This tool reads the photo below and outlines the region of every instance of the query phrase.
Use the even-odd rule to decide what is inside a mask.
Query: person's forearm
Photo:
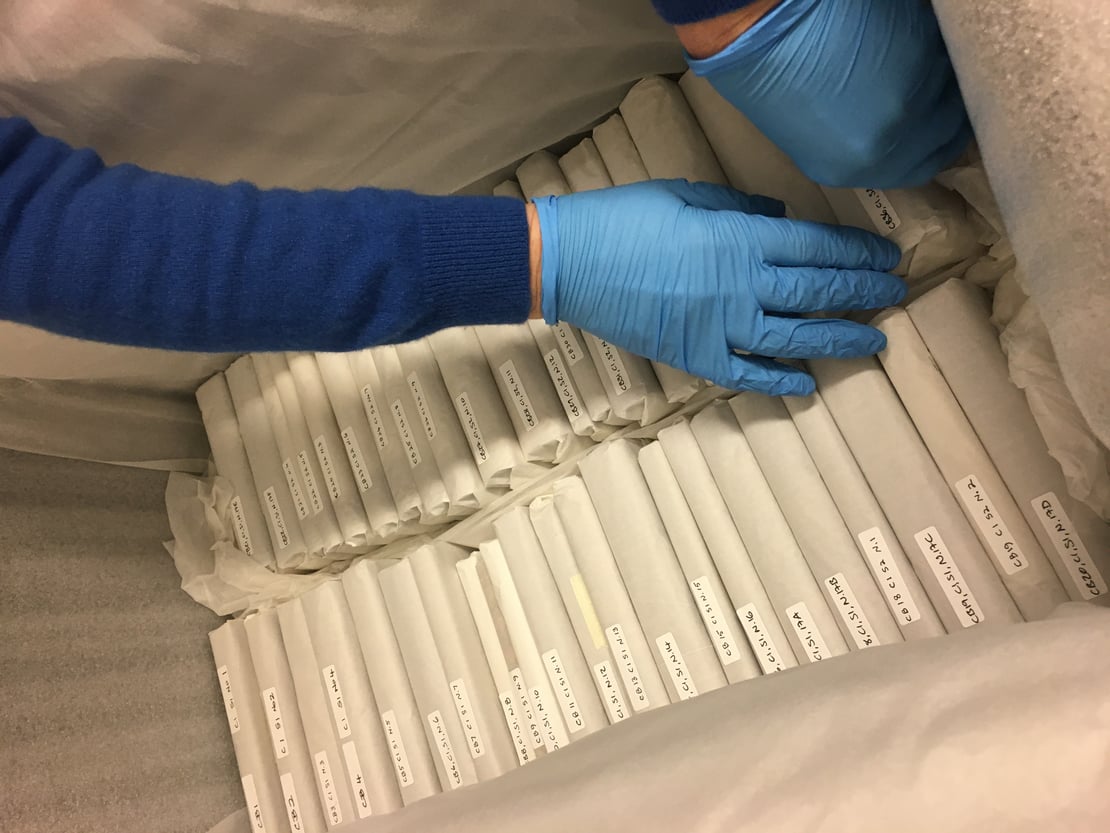
[[[132,166],[105,167],[91,151],[79,151],[40,135],[24,120],[0,118],[0,317],[81,338],[145,346],[204,351],[297,350],[340,351],[415,338],[439,328],[457,325],[524,321],[532,302],[529,232],[525,206],[509,199],[474,197],[426,197],[404,192],[361,189],[345,192],[262,191],[246,183],[224,185],[148,172]]]
[[[675,24],[674,28],[679,39],[688,54],[695,59],[707,58],[721,51],[754,25],[773,8],[779,4],[782,0],[747,0],[747,2],[737,3],[739,7],[705,19]]]

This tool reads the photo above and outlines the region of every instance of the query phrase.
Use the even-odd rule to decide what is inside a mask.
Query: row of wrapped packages
[[[1083,505],[1069,498],[1020,392],[1011,384],[980,290],[954,280],[876,321],[890,341],[880,359],[812,362],[819,393],[804,399],[778,399],[750,393],[715,400],[638,438],[611,438],[476,524],[481,540],[475,547],[419,538],[385,558],[367,557],[299,597],[225,625],[210,636],[250,815],[257,830],[322,831],[504,774],[636,714],[745,681],[881,645],[1045,617],[1066,600],[1104,601],[1110,567],[1110,529]]]

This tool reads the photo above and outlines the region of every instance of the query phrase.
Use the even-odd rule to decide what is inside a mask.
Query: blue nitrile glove
[[[688,59],[693,72],[706,77],[716,90],[786,152],[810,178],[824,185],[847,187],[906,187],[923,184],[961,155],[973,133],[933,9],[926,0],[784,0],[719,54],[700,60]]]
[[[812,393],[815,383],[804,371],[766,358],[852,357],[873,354],[885,347],[885,337],[876,329],[850,321],[791,317],[794,313],[880,307],[897,303],[906,295],[903,281],[885,272],[900,262],[898,247],[865,231],[783,219],[783,203],[763,197],[749,196],[722,186],[673,179],[535,200],[542,239],[542,310],[546,322],[566,321],[639,355],[669,364],[728,388],[756,390],[777,395]]]

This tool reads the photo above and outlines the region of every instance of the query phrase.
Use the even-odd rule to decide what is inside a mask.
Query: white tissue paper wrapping
[[[780,398],[748,393],[731,398],[729,404],[812,572],[824,592],[850,649],[863,649],[902,641],[902,636],[850,533],[785,406]]]
[[[271,609],[250,616],[243,620],[256,677],[258,691],[267,723],[290,831],[302,831],[306,833],[323,833],[327,827],[316,784],[315,769],[305,736],[288,659],[286,655],[277,613]]]
[[[756,461],[754,456],[727,403],[714,403],[692,419],[691,428],[730,512],[799,662],[814,663],[849,652],[835,619]]]
[[[334,732],[332,716],[301,600],[297,597],[278,607],[277,612],[306,739],[315,769],[318,793],[329,829],[358,819],[347,766]]]
[[[431,751],[426,740],[419,711],[411,689],[400,650],[378,581],[378,571],[394,562],[364,558],[353,564],[342,576],[343,587],[355,625],[358,640],[373,689],[402,801],[407,805],[440,792],[440,785]]]
[[[571,740],[577,740],[608,725],[605,709],[591,679],[592,675],[579,646],[578,640],[559,591],[548,567],[541,544],[535,532],[527,509],[519,505],[493,522],[497,537],[524,609],[562,718]]]
[[[479,472],[488,488],[499,489],[508,487],[514,470],[524,465],[523,453],[478,339],[472,327],[463,327],[438,331],[428,338]]]
[[[444,383],[440,368],[428,341],[423,339],[395,346],[415,412],[414,418],[428,439],[452,507],[452,513],[460,516],[471,513],[492,499],[484,484],[475,462],[451,397]]]
[[[786,397],[784,402],[811,457],[880,588],[895,619],[907,640],[943,635],[945,631],[919,579],[850,450],[820,395],[815,393],[807,397]]]
[[[403,659],[415,700],[421,712],[421,721],[427,742],[432,752],[443,791],[451,791],[477,782],[478,778],[468,748],[468,740],[461,725],[444,667],[413,572],[411,563],[406,559],[379,571],[378,579]]]
[[[616,113],[593,129],[592,136],[599,155],[604,163],[608,174],[614,185],[624,185],[642,181],[648,178],[647,172],[642,159],[620,114]]]
[[[668,704],[669,700],[666,686],[654,660],[654,653],[642,628],[628,591],[585,483],[578,476],[559,479],[552,487],[554,505],[567,536],[598,616],[626,692],[630,708],[636,713]]]
[[[240,433],[232,399],[224,375],[220,372],[200,386],[195,394],[209,442],[217,473],[228,481],[232,491],[230,528],[239,549],[258,564],[273,567],[275,561],[266,520],[254,486],[253,475]]]
[[[915,569],[946,629],[951,633],[980,623],[1020,622],[1021,616],[1005,589],[884,372],[874,358],[811,361],[809,365],[821,395]]]
[[[383,468],[384,474],[394,501],[399,520],[407,523],[419,520],[424,514],[422,501],[408,453],[403,443],[390,409],[390,403],[373,357],[373,351],[365,350],[348,354],[348,360]]]
[[[736,683],[761,675],[761,669],[748,643],[742,636],[741,624],[717,571],[690,509],[662,448],[657,441],[641,448],[637,458],[682,570],[696,607],[729,683]]]
[[[519,184],[513,180],[506,180],[493,187],[493,195],[523,201],[525,197]]]
[[[614,427],[604,421],[611,419],[611,409],[596,371],[586,359],[585,350],[581,347],[580,334],[569,325],[561,324],[551,327],[541,320],[531,319],[528,323],[551,380],[570,425],[576,434],[599,442],[614,431]],[[580,390],[568,356],[572,356],[582,365],[578,375],[588,379],[589,398]]]
[[[880,355],[883,366],[941,472],[992,561],[993,565],[1025,620],[1044,618],[1068,598],[1046,555],[972,428],[905,310],[893,309],[881,313],[873,322],[887,337],[887,347]]]
[[[247,815],[253,829],[272,831],[287,831],[288,827],[279,775],[271,749],[271,743],[246,636],[241,621],[230,621],[209,634],[214,660],[246,804]]]
[[[753,559],[739,533],[688,421],[684,420],[659,432],[658,438],[698,525],[742,627],[742,632],[765,675],[798,665],[789,639],[754,565]]]
[[[983,292],[963,281],[950,281],[909,306],[908,313],[951,389],[1072,598],[1078,600],[1108,597],[1107,580],[1110,576],[1110,527],[1083,503],[1071,497],[1059,465],[1051,456],[1021,390],[1010,381],[1006,361],[990,319],[989,303]]]

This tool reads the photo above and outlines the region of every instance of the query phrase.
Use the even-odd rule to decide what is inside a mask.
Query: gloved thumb
[[[693,207],[716,211],[732,211],[778,218],[785,217],[785,204],[779,200],[759,195],[750,195],[727,186],[706,182],[690,182],[686,180],[671,180],[666,183],[673,193],[684,200]]]

